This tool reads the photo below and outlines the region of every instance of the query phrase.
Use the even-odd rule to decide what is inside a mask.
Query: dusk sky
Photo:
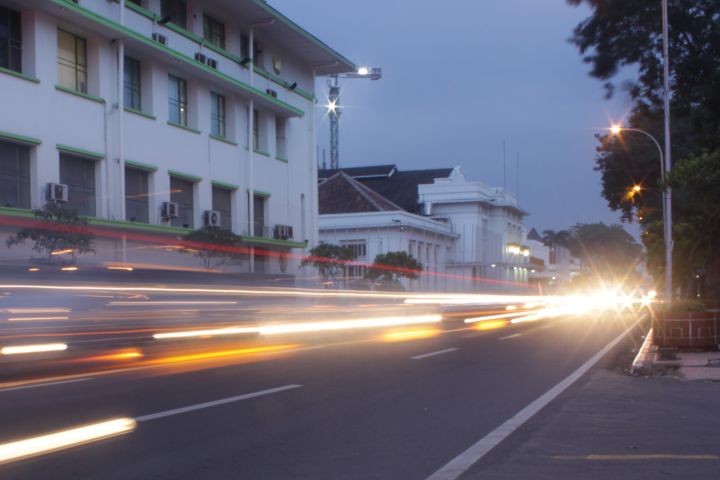
[[[619,215],[610,211],[601,195],[600,175],[593,170],[596,141],[593,134],[608,125],[608,118],[620,118],[631,106],[620,91],[614,99],[606,102],[601,82],[591,77],[576,48],[567,41],[575,25],[589,15],[589,9],[569,6],[565,0],[457,0],[450,2],[419,0],[271,0],[271,4],[359,65],[383,67],[383,80],[343,80],[341,103],[345,107],[340,126],[340,165],[349,166],[395,163],[401,170],[461,166],[467,177],[496,187],[503,184],[503,140],[507,141],[507,188],[516,192],[516,154],[520,155],[520,203],[531,214],[524,223],[539,230],[566,228],[577,222],[619,223]],[[319,147],[328,151],[329,126],[326,118],[319,123]],[[325,79],[321,79],[317,92],[325,101]],[[627,229],[636,234],[635,226]]]

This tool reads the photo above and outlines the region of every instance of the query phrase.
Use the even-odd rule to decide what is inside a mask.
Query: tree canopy
[[[622,278],[635,271],[635,267],[642,258],[642,248],[628,232],[620,225],[608,225],[601,223],[577,224],[572,227],[568,246],[574,256],[581,259],[584,264],[600,275],[609,275],[614,278]]]
[[[419,274],[423,269],[423,265],[417,260],[404,251],[396,251],[376,255],[372,267],[366,272],[366,277],[373,280],[378,280],[383,283],[387,288],[400,289],[399,279],[403,277],[411,279],[417,279]]]
[[[190,232],[182,237],[187,247],[185,251],[192,254],[201,259],[206,269],[214,269],[232,260],[239,261],[244,261],[249,257],[247,249],[241,248],[241,237],[226,229],[214,228],[202,228]]]
[[[671,118],[673,171],[669,179],[673,189],[673,205],[676,277],[679,284],[687,286],[695,276],[694,271],[707,255],[700,254],[701,246],[720,248],[720,238],[704,236],[712,229],[706,222],[708,191],[701,189],[704,181],[695,171],[701,161],[706,169],[716,167],[717,153],[720,149],[720,3],[716,0],[668,0],[668,9],[671,98]],[[637,78],[619,85],[635,103],[624,122],[624,126],[645,130],[663,144],[663,90],[661,4],[660,0],[567,0],[570,5],[585,5],[591,9],[590,16],[577,25],[570,40],[577,48],[590,68],[590,75],[605,82],[607,94],[612,95],[617,88],[616,74],[636,68]],[[666,185],[660,179],[660,159],[656,146],[640,133],[624,132],[617,136],[599,134],[595,169],[602,174],[602,194],[611,209],[621,212],[625,221],[639,220],[644,230],[643,242],[648,252],[648,270],[655,275],[663,273],[662,193]],[[633,185],[641,186],[640,192],[632,193]],[[703,169],[709,178],[714,174]]]
[[[322,243],[310,250],[309,255],[303,259],[301,266],[311,266],[317,269],[321,276],[326,280],[336,279],[338,273],[342,272],[347,264],[353,261],[357,258],[353,250],[349,247],[325,243]]]

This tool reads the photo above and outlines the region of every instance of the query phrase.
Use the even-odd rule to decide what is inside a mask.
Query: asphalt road
[[[371,329],[351,333],[283,335],[269,339],[237,339],[205,347],[193,342],[192,358],[166,363],[158,361],[86,372],[41,383],[21,384],[0,390],[0,444],[121,416],[137,419],[137,429],[117,437],[0,466],[0,479],[425,479],[568,376],[626,329],[631,320],[601,319],[589,316],[531,322],[484,331],[441,329],[429,333]],[[347,319],[362,309],[358,302],[338,308]],[[202,356],[211,349],[238,350],[227,357]],[[300,315],[307,309],[290,303],[288,317]],[[175,359],[188,343],[174,342],[171,349]]]

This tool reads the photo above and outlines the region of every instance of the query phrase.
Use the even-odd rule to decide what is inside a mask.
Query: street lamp
[[[663,194],[663,216],[665,255],[665,292],[666,302],[672,303],[672,235],[671,194],[670,187],[666,185]],[[666,175],[666,164],[662,149],[658,141],[650,134],[644,130],[633,128],[625,128],[618,124],[613,124],[609,129],[612,134],[617,136],[624,132],[633,132],[642,134],[651,140],[657,146],[660,162],[660,170],[661,178],[664,182]],[[635,185],[631,191],[636,192],[641,190],[641,186]]]
[[[339,78],[343,78],[379,80],[382,76],[382,69],[377,67],[370,68],[362,66],[357,71],[332,76],[328,81],[329,92],[328,97],[327,112],[330,118],[330,151],[331,169],[339,169],[339,120],[341,112],[339,111],[340,91]]]

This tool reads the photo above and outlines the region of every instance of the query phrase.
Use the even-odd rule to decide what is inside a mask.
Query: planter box
[[[720,315],[716,312],[679,312],[656,315],[653,320],[653,344],[659,347],[694,348],[716,348],[720,343]]]

